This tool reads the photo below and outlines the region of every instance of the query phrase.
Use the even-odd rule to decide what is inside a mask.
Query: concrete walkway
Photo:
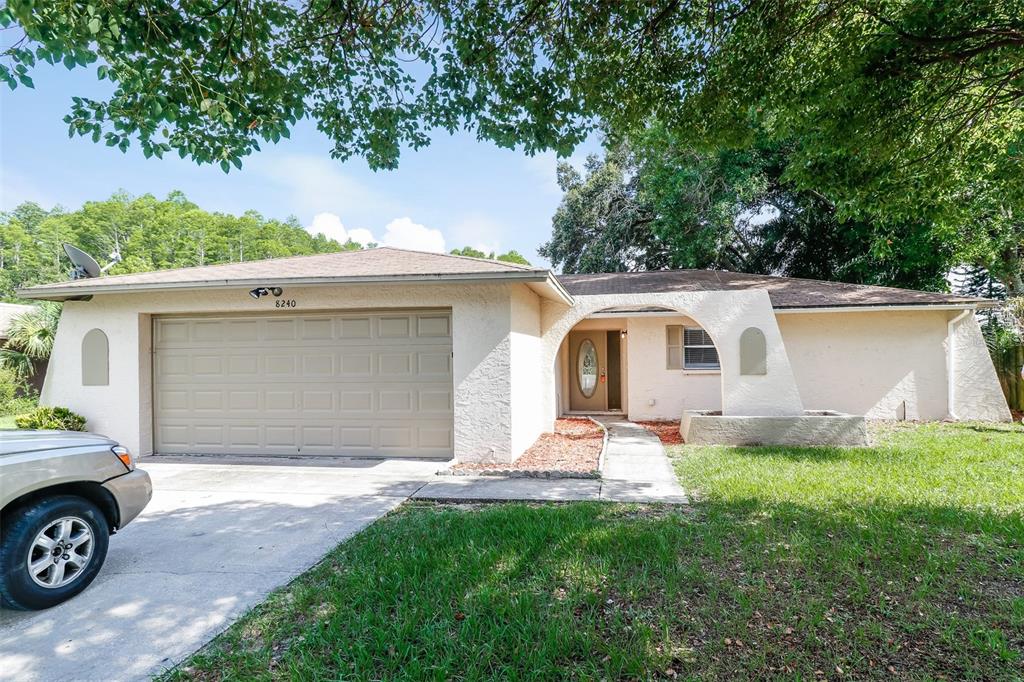
[[[259,459],[171,458],[143,458],[139,464],[153,476],[154,498],[138,519],[111,538],[107,560],[97,579],[80,595],[51,609],[35,612],[0,611],[0,681],[67,680],[143,680],[181,661],[277,588],[318,562],[324,553],[402,503],[437,472],[438,462],[336,458],[314,466],[279,466]]]
[[[601,499],[619,502],[659,502],[685,504],[688,500],[678,481],[670,461],[657,435],[642,426],[621,418],[597,418],[610,432],[604,467]]]
[[[685,504],[689,501],[678,483],[670,462],[657,436],[643,427],[621,418],[600,416],[598,420],[610,432],[601,479],[560,479],[514,478],[486,476],[461,476],[428,483],[413,495],[413,499],[452,501],[498,501],[513,500],[536,501],[567,501],[590,500],[596,501]]]

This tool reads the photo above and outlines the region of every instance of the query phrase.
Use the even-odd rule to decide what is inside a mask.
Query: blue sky
[[[247,159],[243,168],[226,175],[217,167],[196,165],[173,156],[147,160],[134,148],[125,153],[81,137],[69,138],[62,119],[69,109],[71,96],[101,94],[110,85],[96,81],[93,67],[68,70],[43,64],[32,73],[36,88],[0,91],[0,209],[6,210],[26,200],[73,209],[90,200],[102,200],[118,190],[161,197],[178,188],[204,209],[237,214],[253,208],[265,216],[283,219],[293,214],[303,226],[339,239],[350,235],[362,242],[371,234],[376,241],[405,247],[439,250],[469,245],[486,250],[518,250],[534,263],[545,264],[535,249],[549,237],[551,217],[561,198],[555,180],[556,159],[553,153],[532,157],[476,140],[472,134],[439,132],[427,149],[405,152],[396,171],[371,171],[360,158],[342,162],[330,159],[328,141],[309,120],[300,124],[290,138]],[[576,151],[570,160],[578,166],[586,154],[600,149],[596,139]]]

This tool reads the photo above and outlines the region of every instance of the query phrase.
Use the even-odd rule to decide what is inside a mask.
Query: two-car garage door
[[[451,312],[422,310],[217,317],[161,317],[154,320],[154,445],[157,453],[175,453],[451,457],[453,448]]]

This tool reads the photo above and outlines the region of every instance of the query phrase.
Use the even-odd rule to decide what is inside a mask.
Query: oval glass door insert
[[[585,339],[581,344],[578,352],[577,371],[579,388],[584,397],[589,398],[593,396],[597,388],[598,376],[598,359],[596,349],[591,340]]]

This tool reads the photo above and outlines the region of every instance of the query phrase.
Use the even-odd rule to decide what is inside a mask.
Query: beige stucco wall
[[[722,411],[729,415],[802,415],[803,406],[767,292],[761,290],[587,296],[577,296],[575,305],[571,307],[554,301],[544,300],[541,305],[541,324],[543,335],[544,404],[548,428],[561,410],[555,379],[556,361],[565,337],[580,321],[601,310],[634,306],[659,306],[675,310],[691,318],[715,339],[722,365],[721,378]],[[768,373],[760,376],[740,376],[739,371],[739,336],[749,326],[759,327],[764,333],[767,345]],[[654,357],[632,362],[628,368],[630,386],[638,384],[637,363],[655,363],[664,358],[664,346]],[[629,405],[632,416],[635,405],[631,395]]]
[[[649,420],[666,419],[677,420],[681,418],[684,410],[722,410],[721,372],[702,370],[669,370],[666,366],[666,325],[699,326],[693,319],[683,316],[629,318],[627,324],[627,362],[630,370],[628,412],[631,419]]]
[[[962,315],[951,313],[952,336],[947,343],[951,343],[952,352],[949,361],[953,383],[951,417],[967,420],[1010,421],[1012,417],[1004,395],[1000,387],[996,373],[976,316],[972,313]]]
[[[585,318],[605,308],[658,305],[678,311],[709,331],[718,348],[723,368],[719,374],[700,375],[664,370],[664,325],[681,317],[627,319],[626,406],[632,418],[680,418],[683,409],[720,409],[727,415],[799,415],[806,409],[830,409],[885,418],[904,416],[909,419],[942,419],[948,414],[946,346],[951,340],[955,414],[958,418],[999,419],[1010,418],[973,315],[958,322],[952,340],[947,339],[948,324],[959,311],[774,314],[766,291],[728,291],[635,295],[579,296],[574,307],[539,297],[523,284],[457,284],[425,285],[356,285],[288,288],[286,298],[298,301],[296,310],[275,311],[273,299],[252,299],[244,289],[98,295],[92,301],[66,302],[42,394],[43,404],[64,405],[88,417],[90,428],[115,438],[143,455],[151,451],[151,316],[167,314],[299,314],[310,311],[392,308],[444,307],[452,309],[455,456],[462,461],[510,461],[528,447],[567,406],[557,390],[568,378],[563,342],[574,325],[609,324]],[[104,330],[110,342],[110,386],[81,386],[81,340],[92,327]],[[739,336],[750,325],[765,333],[769,371],[763,376],[739,375]]]
[[[511,404],[513,392],[527,400],[532,380],[527,367],[535,359],[539,345],[536,326],[529,327],[530,306],[536,307],[523,292],[516,293],[516,333],[512,333],[512,290],[523,285],[462,283],[455,285],[361,285],[288,288],[285,297],[298,301],[298,308],[280,314],[300,314],[304,311],[380,308],[450,307],[452,311],[455,454],[458,459],[510,461],[524,442],[535,440],[543,425],[540,410],[517,412],[513,420]],[[90,301],[66,302],[41,398],[45,404],[66,406],[88,417],[90,429],[116,438],[138,453],[152,452],[151,420],[150,315],[168,314],[275,313],[273,298],[252,299],[245,290],[212,290],[99,295]],[[110,343],[110,386],[86,386],[81,385],[80,346],[85,333],[96,326],[107,333]],[[519,358],[523,376],[512,386],[512,357]]]
[[[882,311],[778,314],[778,321],[804,403],[808,409],[832,409],[877,419],[935,420],[948,418],[947,344],[948,322],[961,311],[900,311]],[[999,403],[1006,409],[990,359],[972,314],[964,323],[958,356],[963,358],[955,375],[954,395],[960,395],[957,418],[1002,419]]]
[[[540,328],[540,298],[525,285],[514,285],[510,291],[511,332],[510,336],[511,358],[511,448],[513,459],[524,452],[547,427],[543,406],[537,397],[542,391],[541,383],[543,374],[540,368],[542,346]]]

